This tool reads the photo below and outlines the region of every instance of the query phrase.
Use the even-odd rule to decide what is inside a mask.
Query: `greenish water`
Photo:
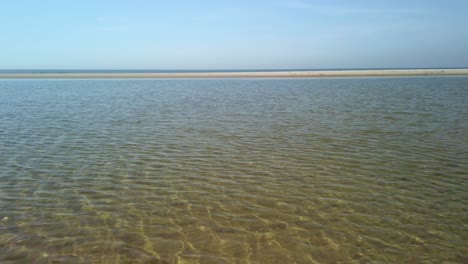
[[[466,263],[468,259],[468,77],[426,77],[422,78],[283,79],[137,80],[1,80],[0,88],[0,263]]]

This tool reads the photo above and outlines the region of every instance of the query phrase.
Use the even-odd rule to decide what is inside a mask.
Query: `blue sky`
[[[462,0],[295,0],[257,0],[215,1],[175,0],[171,1],[141,0],[14,0],[2,1],[0,11],[0,69],[260,69],[375,68],[424,67],[468,67],[468,0]]]

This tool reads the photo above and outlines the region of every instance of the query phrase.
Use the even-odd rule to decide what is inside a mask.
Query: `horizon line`
[[[345,67],[341,68],[339,67],[333,68],[329,67],[319,68],[218,68],[220,69],[212,68],[142,68],[0,68],[0,71],[68,71],[138,71],[206,71],[215,71],[219,72],[224,71],[332,71],[336,70],[340,71],[345,70],[420,70],[455,69],[468,69],[468,66],[463,66],[461,67]]]

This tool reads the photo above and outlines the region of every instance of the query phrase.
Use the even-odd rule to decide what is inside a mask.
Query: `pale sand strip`
[[[357,77],[412,76],[438,76],[461,75],[468,75],[468,69],[416,69],[414,70],[341,70],[319,71],[290,71],[268,72],[208,72],[204,73],[200,72],[188,73],[44,73],[24,74],[20,73],[10,74],[0,74],[0,79],[70,79],[111,78],[296,78],[319,77]]]

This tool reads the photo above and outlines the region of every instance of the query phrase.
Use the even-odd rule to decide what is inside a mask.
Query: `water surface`
[[[467,263],[468,217],[467,191],[468,151],[468,77],[414,77],[408,78],[264,79],[156,80],[0,80],[0,262],[25,263],[387,263]]]

